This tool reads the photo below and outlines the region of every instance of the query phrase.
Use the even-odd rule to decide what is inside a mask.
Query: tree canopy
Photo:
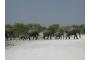
[[[48,26],[48,28],[46,28],[46,27],[39,24],[25,24],[21,23],[17,23],[13,25],[7,24],[5,24],[5,29],[8,29],[9,27],[9,30],[13,28],[19,33],[21,33],[32,29],[36,29],[40,32],[41,32],[46,29],[52,30],[54,32],[59,31],[63,31],[64,27],[65,28],[73,27],[80,28],[81,33],[84,34],[85,32],[85,24],[77,25],[65,26],[61,26],[58,24],[53,24]]]

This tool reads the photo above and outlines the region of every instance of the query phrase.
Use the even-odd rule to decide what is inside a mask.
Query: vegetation
[[[46,29],[47,29],[51,30],[55,32],[56,31],[63,31],[63,28],[75,27],[80,28],[81,33],[84,34],[85,32],[85,24],[78,25],[64,26],[65,27],[58,25],[60,24],[53,24],[47,27],[49,28],[44,27],[46,26],[42,26],[39,24],[27,24],[17,23],[13,25],[7,24],[6,23],[5,28],[8,29],[8,28],[11,29],[13,28],[17,31],[15,32],[21,33],[32,29],[36,29],[40,32],[41,32]]]
[[[53,24],[49,26],[48,29],[54,31],[54,32],[59,30],[60,27],[59,24]]]

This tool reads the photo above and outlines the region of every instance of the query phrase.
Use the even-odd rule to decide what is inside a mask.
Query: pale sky
[[[6,0],[6,4],[5,2],[6,6],[5,5],[6,9],[5,7],[6,11],[6,24],[22,23],[40,23],[42,25],[49,26],[47,25],[56,24],[64,25],[73,24],[84,24],[85,22],[85,14],[84,10],[85,12],[84,0]]]

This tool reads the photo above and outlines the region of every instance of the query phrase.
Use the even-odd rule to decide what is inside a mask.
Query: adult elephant
[[[11,40],[15,40],[15,31],[13,30],[5,30],[5,37],[8,41],[10,39]]]
[[[56,32],[55,35],[55,39],[64,39],[64,33],[62,32]]]
[[[19,40],[25,40],[29,38],[28,32],[24,32],[19,35]]]
[[[37,41],[39,34],[39,32],[37,30],[33,29],[34,30],[30,30],[27,32],[29,40],[31,40],[31,36],[32,37],[34,41],[35,38]]]
[[[44,30],[43,33],[43,38],[46,39],[46,38],[49,39],[50,38],[51,40],[53,35],[54,37],[54,32],[50,30]]]
[[[9,32],[7,31],[5,31],[5,39],[8,40],[9,38]]]
[[[81,39],[80,29],[79,28],[75,28],[71,27],[72,28],[69,28],[65,30],[66,34],[66,39],[69,38],[70,40],[70,36],[74,35],[74,39],[78,39],[80,37]],[[79,37],[77,35],[78,33]]]

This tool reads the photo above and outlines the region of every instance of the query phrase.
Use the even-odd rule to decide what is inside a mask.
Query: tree
[[[39,24],[33,24],[33,27],[39,31],[40,32],[44,30],[46,28],[44,27]]]
[[[20,23],[16,23],[14,26],[15,29],[16,27],[16,31],[19,33],[22,33],[28,30],[29,28],[25,26],[25,25]]]
[[[34,24],[28,24],[24,25],[29,29],[27,30],[31,30],[33,25]]]
[[[85,24],[81,24],[80,26],[80,30],[82,34],[85,34]]]
[[[13,26],[9,24],[5,24],[5,28],[13,28]]]
[[[76,24],[72,25],[71,26],[71,27],[78,28],[79,28],[79,25],[74,25]]]
[[[59,28],[59,24],[53,24],[49,26],[48,29],[54,31],[52,32],[56,32]]]

